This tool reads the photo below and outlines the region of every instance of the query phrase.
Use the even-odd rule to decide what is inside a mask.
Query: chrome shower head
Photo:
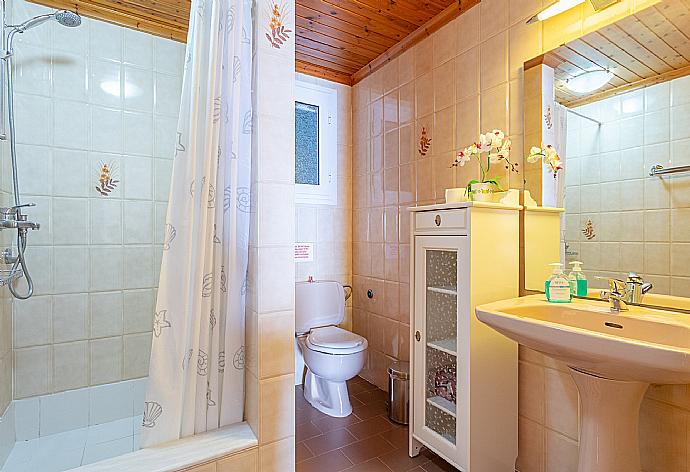
[[[55,12],[34,17],[14,27],[16,31],[21,33],[38,26],[50,20],[55,20],[60,24],[67,27],[75,27],[81,25],[81,17],[76,13],[66,10],[60,10]]]
[[[82,21],[80,16],[76,13],[68,10],[59,10],[54,13],[54,17],[57,22],[63,26],[68,27],[76,27],[80,25]]]

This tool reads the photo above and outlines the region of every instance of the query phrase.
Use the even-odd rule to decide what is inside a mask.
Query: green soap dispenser
[[[571,289],[571,295],[581,297],[586,297],[588,293],[588,284],[587,279],[585,275],[582,271],[582,262],[578,261],[569,262],[573,267],[568,277]]]
[[[552,274],[545,283],[545,293],[548,302],[555,303],[570,303],[572,298],[569,280],[563,272],[563,264],[559,263],[553,263],[548,265],[554,268]]]

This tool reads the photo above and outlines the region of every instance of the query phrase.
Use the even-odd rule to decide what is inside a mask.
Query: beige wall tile
[[[231,456],[217,461],[216,470],[218,472],[233,472],[237,471],[258,472],[259,470],[264,471],[264,468],[259,469],[259,457],[258,448],[253,448],[253,449],[237,454]]]
[[[259,441],[261,445],[294,436],[295,419],[294,398],[295,391],[294,386],[294,373],[259,381],[259,416],[260,428]]]
[[[192,468],[184,469],[184,471],[182,472],[215,472],[218,470],[216,466],[216,462],[212,462],[212,463],[205,464],[200,466],[197,466]]]
[[[295,437],[290,437],[278,441],[260,446],[259,451],[259,470],[262,472],[287,472],[295,470]]]
[[[14,350],[14,392],[15,398],[24,398],[29,396],[45,394],[50,392],[52,387],[52,349],[48,346],[20,349]]]
[[[84,387],[89,385],[89,343],[86,341],[78,341],[80,342],[54,344],[53,349],[53,391],[61,391]]]
[[[547,429],[546,431],[546,472],[577,472],[578,468],[578,456],[579,450],[577,441]]]
[[[124,379],[130,379],[144,377],[148,375],[149,371],[149,364],[151,349],[152,336],[150,332],[148,333],[125,335],[123,338],[123,354],[124,362],[123,367]]]
[[[520,472],[544,472],[545,468],[545,457],[544,453],[545,441],[545,434],[543,426],[528,419],[521,417],[519,423],[518,457],[516,461],[516,469]]]
[[[114,337],[98,339],[90,341],[90,381],[91,385],[97,385],[117,381],[122,379],[123,356],[123,343],[121,335]]]
[[[290,311],[261,315],[258,320],[259,326],[259,341],[260,345],[259,366],[260,378],[264,379],[294,372],[294,355],[295,325],[294,312]]]

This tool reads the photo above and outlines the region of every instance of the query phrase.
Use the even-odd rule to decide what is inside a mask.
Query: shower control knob
[[[415,335],[415,339],[419,342],[421,339],[421,335],[420,331],[416,331]]]

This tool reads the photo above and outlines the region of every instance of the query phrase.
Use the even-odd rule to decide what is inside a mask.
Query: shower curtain
[[[252,112],[251,82],[252,78],[252,40],[253,24],[251,0],[192,0],[182,93],[157,301],[154,315],[151,359],[141,434],[141,445],[146,447],[213,429],[242,420],[244,399],[244,320],[249,231]]]

